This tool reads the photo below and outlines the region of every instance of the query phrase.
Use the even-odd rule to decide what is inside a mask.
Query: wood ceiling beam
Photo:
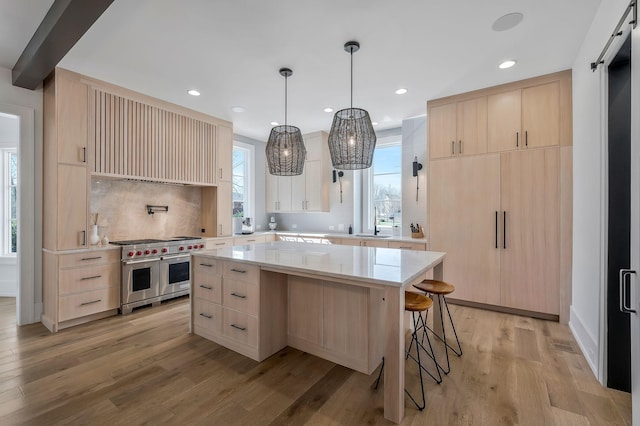
[[[111,4],[114,0],[55,0],[48,12],[19,58],[12,70],[12,77],[13,85],[32,90],[38,87],[42,82],[54,69],[58,63]]]

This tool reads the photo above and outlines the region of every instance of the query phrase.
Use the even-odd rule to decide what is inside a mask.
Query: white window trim
[[[247,193],[246,196],[248,200],[249,208],[244,210],[244,217],[250,217],[255,223],[255,147],[251,144],[240,142],[234,140],[233,145],[234,148],[240,148],[248,151],[249,153],[247,161],[245,163],[245,177],[247,184],[247,188],[244,189]]]
[[[2,148],[0,150],[2,154],[2,167],[0,167],[2,171],[2,176],[1,180],[2,184],[2,188],[0,191],[0,197],[2,197],[2,208],[0,212],[2,242],[2,249],[0,253],[0,257],[9,258],[15,258],[18,253],[10,253],[10,239],[11,229],[9,224],[10,208],[10,195],[8,190],[10,182],[10,166],[9,162],[10,154],[17,154],[17,148]]]
[[[371,199],[371,194],[373,178],[373,167],[362,171],[362,214],[361,218],[362,222],[362,233],[374,233],[373,216],[373,211]],[[380,147],[393,146],[397,145],[401,147],[402,139],[402,134],[383,137],[377,139],[376,148]],[[385,230],[384,234],[392,234]],[[401,198],[403,188],[401,186]],[[402,174],[402,163],[400,173]]]

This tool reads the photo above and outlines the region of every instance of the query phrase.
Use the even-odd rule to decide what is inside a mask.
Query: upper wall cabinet
[[[488,152],[495,152],[551,146],[556,146],[560,144],[560,108],[561,102],[560,81],[556,81],[548,83],[494,94],[488,97]]]
[[[472,155],[485,153],[487,144],[487,96],[435,106],[428,108],[430,158],[440,158],[464,155]]]
[[[97,88],[90,90],[90,122],[92,141],[91,169],[93,173],[102,175],[137,178],[155,181],[183,183],[208,186],[217,184],[221,175],[230,181],[232,134],[231,126],[216,124],[191,116]]]
[[[76,79],[68,78],[66,74],[62,73],[56,75],[55,86],[55,108],[57,128],[58,152],[58,162],[68,164],[80,164],[85,165],[87,161],[87,128],[88,118],[87,114],[88,106],[88,87]]]

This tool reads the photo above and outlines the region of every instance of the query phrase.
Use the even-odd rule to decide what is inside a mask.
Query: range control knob
[[[165,247],[166,248],[162,248],[162,253],[167,253],[168,251],[169,250]]]
[[[193,249],[193,247],[194,246],[190,245],[188,247],[189,250]]]
[[[132,257],[136,254],[132,251],[130,251],[129,253],[128,251],[128,256],[131,257]]]
[[[206,246],[204,244],[200,244],[199,247],[199,248],[203,248]]]
[[[136,254],[137,255],[139,256],[142,255],[142,251],[137,251]]]
[[[153,249],[152,252],[152,254],[157,254],[158,250],[157,249]]]
[[[149,255],[151,252],[151,251],[147,249],[147,250],[144,251],[145,255]]]
[[[182,246],[180,246],[179,249],[179,251],[184,251],[185,248]]]

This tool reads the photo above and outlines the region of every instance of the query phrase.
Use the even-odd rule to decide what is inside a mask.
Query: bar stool
[[[425,321],[428,314],[428,310],[432,307],[433,303],[431,299],[421,294],[405,291],[405,311],[411,312],[414,327],[411,336],[411,341],[408,350],[406,350],[406,358],[410,358],[417,363],[418,367],[421,389],[422,399],[422,403],[419,405],[409,391],[405,388],[405,392],[420,411],[424,409],[426,405],[423,380],[423,370],[439,384],[443,381],[440,372],[441,367],[438,365],[428,334],[427,340],[430,350],[430,354],[425,348],[418,338],[418,319],[422,317],[424,311]],[[437,378],[422,364],[420,356],[420,348],[433,360],[436,367]],[[382,364],[375,386],[377,390],[384,368],[384,356],[382,359]],[[416,358],[409,352],[414,342],[416,343]]]
[[[445,296],[454,292],[456,286],[442,281],[429,279],[425,279],[420,284],[414,284],[414,287],[428,294],[435,295],[439,298],[440,306],[440,320],[442,324],[443,336],[441,337],[426,325],[426,317],[423,322],[423,326],[437,337],[441,341],[445,344],[445,351],[447,363],[447,370],[441,370],[446,374],[450,373],[449,349],[455,353],[458,357],[462,356],[462,351],[461,346]],[[458,348],[457,350],[448,343],[446,339],[446,328],[443,319],[443,311],[442,307],[443,303],[446,308],[450,323],[455,336]]]

